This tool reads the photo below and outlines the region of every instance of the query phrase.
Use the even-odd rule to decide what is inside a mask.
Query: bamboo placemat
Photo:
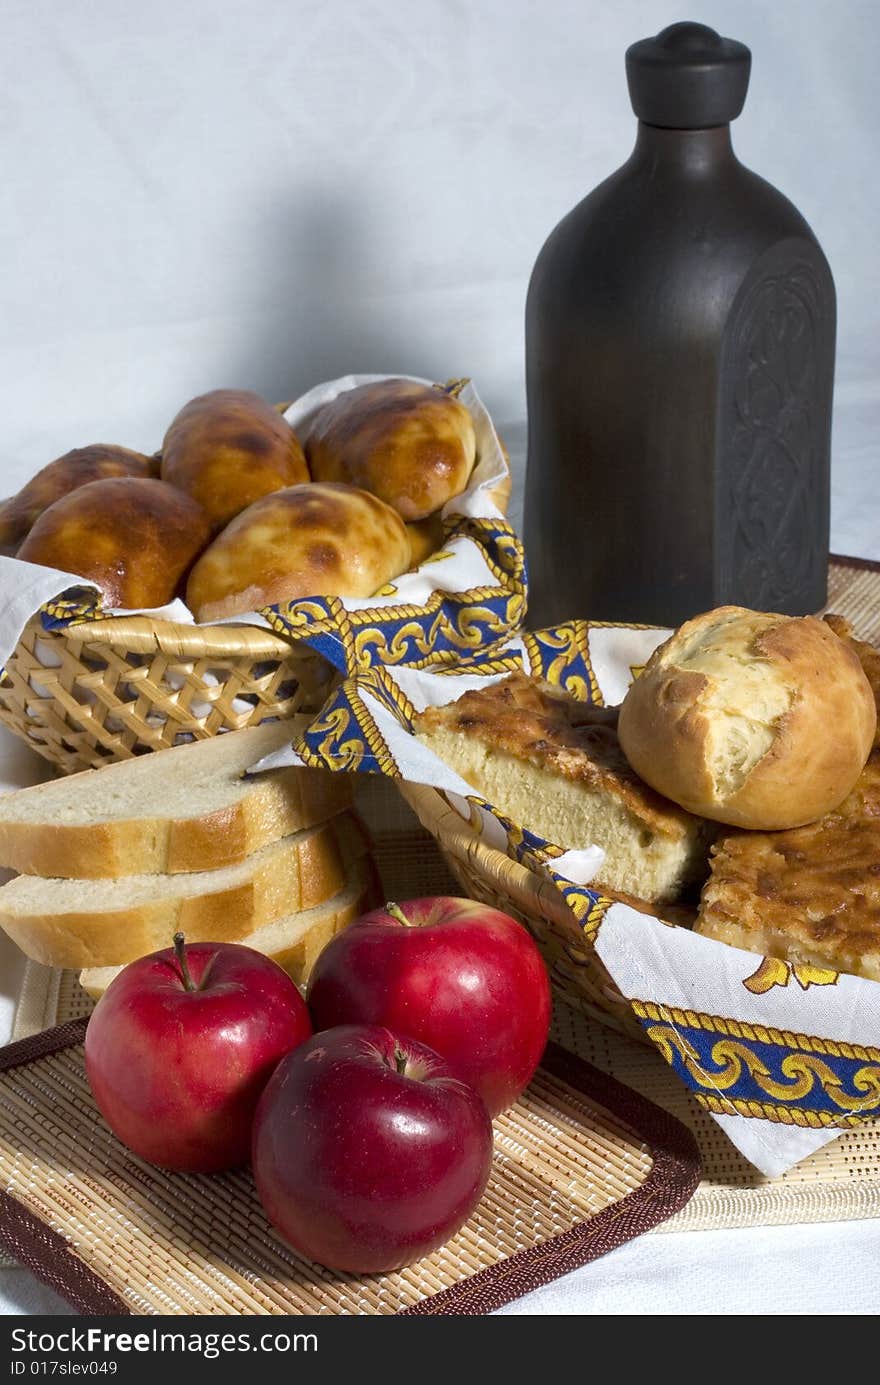
[[[276,1238],[262,1213],[249,1171],[213,1176],[168,1174],[131,1155],[112,1135],[94,1106],[85,1074],[82,1043],[86,1021],[80,1020],[11,1045],[0,1059],[0,1244],[83,1312],[150,1314],[484,1314],[637,1236],[680,1207],[698,1183],[699,1159],[691,1136],[666,1113],[552,1044],[537,1076],[518,1103],[496,1120],[493,1166],[488,1186],[473,1216],[447,1246],[402,1271],[380,1276],[339,1275],[299,1258]]]
[[[656,1052],[626,1039],[557,1002],[553,1034],[567,1048],[676,1115],[694,1133],[702,1155],[705,1177],[688,1205],[658,1229],[668,1231],[880,1217],[880,1124],[847,1132],[778,1179],[766,1179],[742,1158],[710,1115],[702,1111]],[[359,782],[359,804],[375,836],[377,858],[386,888],[399,898],[438,893],[459,893],[434,843],[387,781],[370,777]],[[92,1004],[79,988],[74,973],[58,973],[29,963],[16,1019],[15,1037],[32,1033],[88,1011]],[[853,620],[861,637],[880,643],[880,564],[834,556],[829,572],[829,607]]]

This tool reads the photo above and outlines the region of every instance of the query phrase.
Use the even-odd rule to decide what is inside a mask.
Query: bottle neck
[[[636,142],[630,161],[630,165],[694,176],[710,174],[735,161],[729,125],[700,129],[667,129],[639,122]]]

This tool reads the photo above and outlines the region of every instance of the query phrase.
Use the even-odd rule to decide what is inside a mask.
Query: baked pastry
[[[154,477],[158,475],[158,460],[122,447],[108,444],[95,444],[73,450],[45,466],[15,495],[0,505],[0,553],[13,556],[35,522],[48,507],[70,492],[93,481],[115,476]]]
[[[407,523],[406,528],[410,539],[411,555],[411,568],[417,568],[428,557],[439,549],[443,540],[443,527],[442,518],[439,512],[423,520]]]
[[[319,411],[308,432],[306,451],[312,476],[317,481],[344,481],[369,491],[396,509],[406,521],[419,520],[428,516],[466,488],[476,458],[476,442],[472,418],[465,406],[445,391],[407,380],[386,380],[345,391]]]
[[[360,858],[353,867],[350,880],[344,889],[327,901],[302,911],[290,914],[264,925],[239,940],[248,946],[267,955],[285,970],[300,987],[305,988],[316,959],[331,938],[380,901],[381,897],[374,868],[368,858]],[[79,976],[80,986],[96,1000],[120,971],[120,966],[83,969]]]
[[[487,800],[520,825],[565,848],[601,847],[606,853],[596,887],[626,893],[651,902],[674,901],[693,882],[704,877],[711,827],[658,795],[638,779],[621,752],[616,729],[616,709],[589,707],[550,685],[518,673],[487,687],[467,692],[453,704],[427,709],[416,718],[415,735]]]
[[[160,480],[117,477],[91,482],[56,501],[39,517],[19,550],[18,558],[92,579],[101,588],[107,606],[118,608],[153,608],[171,601],[191,564],[210,538],[210,526],[204,511],[191,497]]]
[[[279,411],[254,392],[221,388],[193,399],[180,410],[166,432],[162,450],[161,477],[191,495],[206,512],[216,533],[234,517],[265,494],[309,480],[304,454],[296,434]]]
[[[373,495],[346,485],[312,484],[285,488],[261,499],[232,521],[195,563],[187,585],[187,601],[197,620],[204,622],[250,612],[272,604],[319,595],[368,596],[410,566],[410,545],[405,525],[396,512]]]
[[[106,878],[213,870],[242,861],[253,852],[289,834],[325,822],[351,805],[351,777],[303,767],[286,767],[243,778],[244,772],[265,756],[289,744],[311,719],[306,715],[216,736],[53,780],[0,797],[0,866],[44,877]]]
[[[284,916],[325,902],[345,888],[354,862],[368,853],[368,843],[363,829],[352,814],[345,814],[327,823],[295,832],[256,851],[239,864],[219,869],[171,875],[137,875],[111,879],[48,879],[22,874],[0,888],[0,925],[28,956],[50,966],[78,968],[123,964],[166,946],[176,930],[183,931],[189,941],[237,941]]]
[[[856,782],[870,750],[876,727],[876,709],[871,689],[856,654],[822,620],[753,612],[739,607],[722,607],[688,621],[657,649],[628,691],[620,711],[620,742],[632,766],[654,788],[690,811],[728,824],[753,829],[784,829],[814,821],[841,803]]]
[[[702,893],[696,931],[745,950],[789,961],[852,973],[880,981],[880,736],[876,735],[870,756],[854,787],[842,803],[816,823],[786,831],[761,833],[737,831],[720,836],[712,853],[710,877]],[[858,657],[880,707],[880,652],[850,637],[848,624],[836,616],[827,620]]]

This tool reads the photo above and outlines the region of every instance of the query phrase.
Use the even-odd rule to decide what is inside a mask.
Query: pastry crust
[[[214,533],[223,528],[231,519],[267,493],[308,481],[309,475],[302,447],[293,429],[279,411],[254,392],[220,388],[189,401],[178,413],[165,433],[161,465],[163,478],[191,495],[208,514]]]
[[[853,786],[867,758],[876,727],[876,710],[870,686],[855,653],[826,623],[813,617],[793,618],[725,606],[686,623],[658,648],[627,694],[620,712],[620,741],[634,769],[652,786],[691,811],[731,825],[754,829],[783,829],[814,821],[841,802]]]
[[[736,831],[719,838],[712,852],[710,879],[703,890],[696,932],[747,950],[798,964],[807,963],[880,980],[880,738],[876,734],[870,756],[852,791],[841,804],[818,821],[792,830],[766,833]],[[880,652],[851,637],[848,625],[838,617],[828,617],[827,622],[859,660],[880,706]]]
[[[120,446],[108,444],[95,444],[73,450],[45,466],[15,495],[0,505],[0,552],[13,556],[35,522],[48,507],[67,494],[93,481],[116,476],[146,478],[158,476],[158,460]]]
[[[457,399],[441,390],[415,382],[397,379],[360,386],[342,393],[320,410],[312,425],[305,445],[311,474],[316,481],[345,481],[369,491],[397,510],[407,522],[424,519],[466,488],[476,458],[476,441],[471,414]]]
[[[211,531],[206,514],[191,497],[161,480],[117,477],[90,482],[55,502],[39,517],[18,552],[19,559],[70,572],[97,582],[108,606],[127,609],[160,607],[173,599],[192,562],[207,542]]]
[[[416,734],[491,803],[525,827],[566,848],[583,848],[594,843],[604,849],[607,856],[599,874],[603,887],[647,900],[675,900],[694,878],[704,874],[710,827],[660,796],[638,778],[622,754],[616,731],[617,710],[586,706],[552,685],[518,673],[485,688],[467,692],[453,704],[427,709],[416,718]]]
[[[368,597],[410,566],[410,541],[401,516],[373,495],[350,486],[314,483],[287,488],[265,497],[231,522],[194,565],[187,588],[187,602],[199,621],[209,621],[256,610],[271,604],[316,596]]]

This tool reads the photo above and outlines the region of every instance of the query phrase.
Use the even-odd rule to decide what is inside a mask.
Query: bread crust
[[[251,504],[271,492],[310,480],[302,445],[284,416],[258,394],[244,390],[218,389],[192,399],[178,413],[166,432],[162,450],[161,477],[191,495],[205,510],[215,533]]]
[[[477,456],[473,422],[469,412],[453,395],[417,382],[393,379],[363,385],[342,393],[321,409],[311,425],[305,446],[312,477],[319,481],[344,481],[369,491],[397,510],[406,521],[422,520],[465,489]]]
[[[173,874],[213,870],[239,863],[259,849],[293,833],[326,822],[351,806],[351,789],[348,776],[295,767],[253,777],[248,797],[208,813],[188,818],[149,816],[79,824],[62,823],[0,822],[0,865],[20,873],[51,878],[107,879],[130,875]],[[104,770],[83,770],[83,782]],[[18,793],[38,795],[41,785]]]
[[[265,954],[284,969],[301,988],[305,988],[315,961],[331,938],[380,902],[382,896],[377,873],[371,861],[365,858],[355,864],[351,886],[317,909],[312,919],[303,913],[294,914],[236,940]],[[90,968],[82,971],[79,978],[81,986],[95,999],[99,998],[121,968]]]
[[[194,565],[187,587],[187,602],[199,621],[212,621],[297,599],[318,596],[368,597],[410,566],[411,549],[406,527],[398,514],[373,495],[344,484],[314,483],[280,490],[255,503],[226,527]]]
[[[723,607],[690,620],[658,648],[628,692],[620,713],[620,741],[632,766],[652,787],[695,814],[749,829],[784,829],[814,821],[841,802],[852,788],[869,753],[876,726],[875,698],[856,655],[825,622],[812,617],[794,618]],[[749,668],[766,670],[771,697],[784,700],[785,710],[759,731],[767,736],[767,748],[731,791],[720,784],[713,769],[713,749],[725,732],[724,714],[710,704],[712,695],[721,700],[720,681],[708,673],[686,666],[704,638],[720,640],[726,657]]]
[[[201,507],[189,496],[165,482],[154,479],[112,477],[85,484],[54,503],[39,517],[18,552],[20,559],[70,572],[98,583],[108,606],[125,609],[160,607],[173,599],[192,562],[211,537],[208,519]]]
[[[137,891],[143,896],[135,905],[109,901],[106,908],[77,906],[74,880],[66,893],[72,907],[62,912],[48,911],[16,899],[17,879],[0,888],[0,925],[29,957],[46,965],[76,969],[119,965],[166,946],[176,930],[183,931],[189,941],[236,941],[277,918],[319,905],[344,889],[353,862],[368,853],[368,840],[358,818],[347,813],[331,822],[268,846],[235,869],[234,879],[214,880],[210,871],[175,877],[191,886],[189,893],[173,896],[150,894],[148,886]],[[140,876],[136,881],[148,883],[154,878]],[[117,883],[132,888],[130,880]]]

